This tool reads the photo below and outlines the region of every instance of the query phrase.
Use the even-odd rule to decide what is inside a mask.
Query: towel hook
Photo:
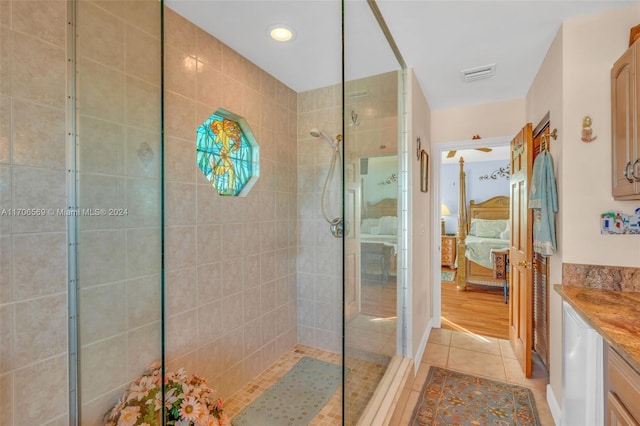
[[[557,139],[557,128],[554,128],[551,132],[547,134],[543,134],[541,137],[541,151],[548,151],[549,149],[549,144],[550,140],[549,139],[551,138],[555,140]]]
[[[557,128],[554,128],[551,132],[547,134],[543,134],[542,137],[543,139],[546,138],[548,139],[549,137],[555,140],[556,140],[558,135],[557,134]]]

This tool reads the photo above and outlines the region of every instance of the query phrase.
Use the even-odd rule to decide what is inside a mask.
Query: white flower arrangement
[[[175,373],[168,373],[164,380],[164,409],[163,411],[162,392],[161,367],[159,362],[151,365],[148,370],[135,380],[113,408],[105,414],[104,419],[105,426],[158,426],[163,424],[162,417],[164,411],[164,424],[172,426],[226,426],[230,424],[227,416],[222,409],[222,401],[214,397],[215,391],[206,386],[206,380],[194,374],[190,379],[182,368]]]

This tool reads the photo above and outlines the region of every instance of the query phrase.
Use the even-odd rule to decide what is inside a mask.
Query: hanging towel
[[[538,253],[544,256],[550,256],[556,252],[555,218],[554,214],[558,211],[558,204],[556,184],[551,156],[548,151],[544,151],[536,158],[533,168],[531,189],[529,199],[529,208],[534,209],[533,220],[533,244],[534,252]]]

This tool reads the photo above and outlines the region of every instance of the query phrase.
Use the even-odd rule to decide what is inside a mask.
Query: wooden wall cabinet
[[[453,269],[455,268],[456,250],[456,236],[441,236],[441,266],[448,266]]]
[[[639,117],[640,111],[640,81],[640,67],[638,63],[640,55],[637,51],[640,45],[637,41],[615,62],[611,71],[612,129],[612,193],[615,200],[629,200],[640,199],[640,121]]]
[[[610,347],[607,354],[607,380],[605,389],[606,393],[606,408],[605,417],[607,426],[638,426],[640,423],[640,405],[638,404],[640,400],[640,375],[622,358]]]

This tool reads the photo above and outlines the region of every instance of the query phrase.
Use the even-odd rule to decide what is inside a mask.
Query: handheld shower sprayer
[[[343,220],[340,216],[331,220],[326,210],[327,194],[327,187],[333,176],[336,168],[341,163],[340,148],[340,144],[342,141],[342,135],[338,134],[334,140],[325,132],[316,128],[312,128],[310,131],[311,136],[316,137],[322,137],[331,147],[333,151],[331,163],[323,186],[321,202],[321,207],[323,216],[330,225],[330,228],[333,235],[338,238],[343,236]]]
[[[321,137],[326,140],[328,144],[333,148],[331,149],[337,150],[342,139],[341,135],[336,135],[336,139],[332,140],[330,136],[325,132],[321,130],[316,128],[312,128],[310,132],[311,136],[316,137]]]

